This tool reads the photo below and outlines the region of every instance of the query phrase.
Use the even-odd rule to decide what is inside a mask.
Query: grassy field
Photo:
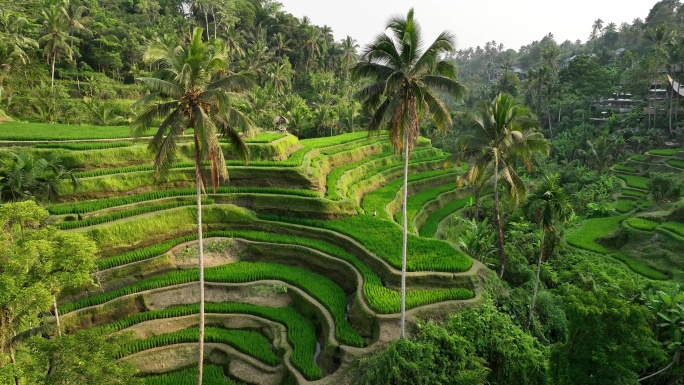
[[[95,139],[110,139],[127,138],[132,137],[130,126],[115,126],[107,127],[103,126],[83,125],[48,124],[36,123],[10,122],[0,123],[0,140],[15,141],[80,140]],[[149,136],[153,134],[154,129],[148,131]]]

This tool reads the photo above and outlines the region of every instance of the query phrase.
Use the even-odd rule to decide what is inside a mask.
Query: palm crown
[[[419,135],[418,124],[421,117],[430,116],[437,127],[443,131],[452,125],[451,115],[438,92],[442,92],[459,99],[464,94],[464,87],[455,80],[456,70],[453,64],[440,58],[440,56],[454,51],[453,34],[443,31],[427,49],[422,49],[420,26],[413,19],[412,8],[406,18],[393,17],[388,25],[392,35],[380,34],[373,43],[367,46],[362,54],[362,60],[353,69],[354,78],[370,77],[374,82],[358,92],[356,98],[362,101],[364,110],[373,112],[369,127],[373,131],[388,129],[395,150],[402,148],[403,134],[412,140],[408,141],[409,153],[415,139]]]
[[[156,153],[155,162],[155,170],[157,175],[166,171],[174,159],[178,141],[188,128],[194,129],[193,136],[195,147],[194,157],[199,171],[201,162],[207,160],[210,167],[212,184],[215,188],[220,180],[225,180],[228,176],[217,133],[229,139],[237,156],[245,161],[248,156],[248,148],[234,127],[240,127],[245,131],[250,131],[253,127],[252,122],[231,104],[231,100],[242,100],[244,96],[238,92],[252,84],[252,78],[248,73],[227,74],[225,70],[228,57],[224,46],[217,41],[210,43],[202,42],[202,28],[196,28],[188,45],[175,46],[166,44],[160,40],[152,42],[145,53],[145,59],[160,67],[160,70],[156,77],[139,78],[152,92],[139,100],[136,104],[148,105],[133,124],[134,135],[142,135],[159,118],[163,119],[148,147]]]

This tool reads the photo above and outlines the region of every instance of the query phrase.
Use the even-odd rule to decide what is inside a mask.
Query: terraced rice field
[[[251,328],[238,322],[207,326],[206,342],[213,346],[227,346],[228,360],[260,363],[234,374],[226,365],[206,367],[204,383],[219,384],[253,383],[264,375],[262,364],[273,367],[283,380],[299,383],[321,379],[334,382],[350,369],[340,364],[347,353],[340,346],[371,348],[380,336],[394,333],[400,306],[399,285],[401,230],[384,207],[396,199],[401,182],[403,160],[391,152],[386,136],[368,138],[366,132],[301,141],[272,132],[249,140],[259,158],[244,166],[228,162],[233,181],[202,197],[205,238],[238,246],[215,250],[205,243],[211,265],[205,268],[207,288],[219,296],[207,303],[206,311],[209,317],[249,317],[260,325],[281,325],[287,339],[279,340],[270,327]],[[77,134],[50,132],[39,124],[35,131],[21,137],[21,124],[0,133],[0,140],[39,140],[47,138],[84,141],[22,144],[22,149],[43,154],[58,151],[78,167],[84,187],[64,194],[64,200],[48,207],[53,224],[65,230],[85,232],[100,246],[101,291],[58,301],[64,330],[69,333],[92,324],[106,333],[134,330],[155,330],[154,334],[137,337],[118,354],[137,365],[142,357],[190,349],[197,337],[197,306],[194,302],[199,272],[194,266],[192,247],[197,242],[195,195],[192,180],[180,176],[194,165],[184,159],[174,165],[171,179],[157,184],[152,176],[152,155],[144,153],[143,142],[127,140],[125,128],[104,132],[97,128],[85,128]],[[481,267],[446,242],[411,235],[409,247],[407,307],[412,315],[428,305],[473,299],[480,288],[471,277]],[[448,155],[430,147],[423,139],[411,158],[412,195],[409,200],[409,214],[412,218],[439,195],[454,189],[455,169],[440,169]],[[186,384],[197,374],[179,361],[168,374],[144,376],[145,384]],[[359,215],[361,200],[365,210],[377,210],[381,215]],[[130,302],[141,301],[142,306],[130,307]],[[380,321],[379,314],[391,317]],[[176,319],[181,326],[171,328]]]

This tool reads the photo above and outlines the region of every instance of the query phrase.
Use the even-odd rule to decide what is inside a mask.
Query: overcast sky
[[[314,25],[329,25],[334,31],[336,41],[349,35],[356,39],[362,47],[384,29],[390,16],[397,14],[405,15],[411,7],[415,7],[415,17],[422,27],[424,39],[433,41],[441,31],[447,29],[456,35],[457,50],[479,45],[483,46],[488,41],[495,40],[509,48],[517,49],[535,40],[539,40],[551,31],[559,44],[567,39],[587,41],[594,20],[601,18],[605,23],[614,22],[619,26],[622,22],[631,22],[638,17],[644,19],[657,0],[579,0],[571,1],[549,0],[482,0],[476,1],[434,0],[279,0],[283,5],[283,10],[299,18],[308,15]]]

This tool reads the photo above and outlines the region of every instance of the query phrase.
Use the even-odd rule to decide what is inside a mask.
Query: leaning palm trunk
[[[62,334],[61,332],[60,319],[56,297],[57,296],[53,296],[53,301],[54,311],[56,322],[57,333],[60,338]]]
[[[542,229],[541,243],[540,250],[539,258],[537,264],[536,277],[530,309],[527,327],[531,325],[534,312],[534,309],[536,301],[540,279],[540,275],[541,265],[543,258],[544,247],[545,235],[545,229]]]
[[[204,344],[205,314],[204,266],[204,264],[202,230],[202,215],[201,192],[201,181],[202,181],[199,161],[196,161],[196,177],[197,211],[198,233],[198,249],[199,271],[199,285],[200,293],[199,316],[199,347],[198,370],[198,385],[202,385],[203,369]]]
[[[16,365],[17,362],[16,361],[15,353],[13,348],[10,348],[10,362],[14,365]],[[21,385],[21,381],[19,376],[15,375],[14,374],[14,379],[15,385]]]
[[[56,52],[57,51],[53,51],[52,63],[51,70],[51,89],[54,89],[55,73]]]
[[[401,283],[401,305],[400,328],[400,338],[405,338],[405,324],[406,290],[406,275],[407,253],[407,189],[408,167],[409,159],[408,136],[408,131],[405,131],[404,136],[404,166],[402,208],[402,221],[403,225],[402,244],[402,260]]]
[[[504,240],[503,225],[501,220],[500,211],[499,197],[498,186],[498,171],[499,163],[498,165],[498,158],[495,164],[494,186],[495,208],[494,206],[495,214],[495,218],[498,234],[498,253],[500,265],[498,274],[499,278],[503,278],[506,263],[506,259],[504,247]]]

